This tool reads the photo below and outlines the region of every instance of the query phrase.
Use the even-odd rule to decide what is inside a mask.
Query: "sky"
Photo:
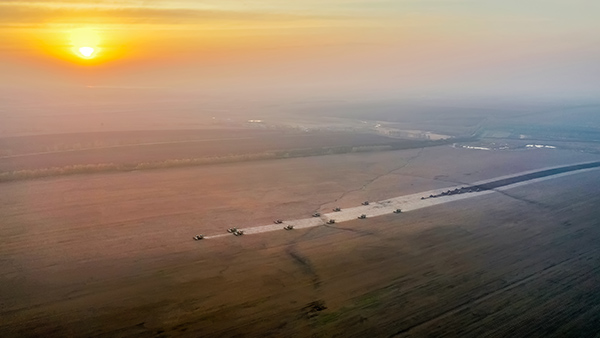
[[[384,93],[391,95],[404,92],[495,93],[598,93],[600,85],[600,0],[312,0],[292,1],[270,0],[87,0],[0,0],[0,88],[40,88],[87,87],[195,89],[208,92],[259,92],[265,95],[281,91],[311,93],[335,92],[368,97]],[[94,48],[90,59],[81,55],[81,47]]]

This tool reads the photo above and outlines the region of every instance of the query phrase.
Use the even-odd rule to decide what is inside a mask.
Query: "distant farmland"
[[[12,154],[0,158],[0,181],[92,172],[140,170],[209,164],[313,156],[348,153],[406,149],[426,147],[449,143],[449,140],[430,141],[408,140],[400,140],[374,134],[358,134],[338,132],[288,133],[268,131],[228,130],[204,132],[200,131],[145,132],[74,135],[48,135],[2,139],[2,147],[5,153]],[[46,152],[39,148],[43,144],[50,145]]]

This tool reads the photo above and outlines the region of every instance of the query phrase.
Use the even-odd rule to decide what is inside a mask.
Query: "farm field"
[[[222,164],[201,167],[120,173],[83,175],[61,178],[2,183],[3,194],[0,198],[4,203],[0,211],[5,215],[34,213],[41,217],[45,227],[85,227],[92,230],[103,224],[136,229],[142,237],[151,229],[167,234],[181,230],[181,235],[162,237],[180,242],[182,235],[190,232],[209,233],[220,232],[231,226],[248,226],[268,224],[277,218],[286,219],[304,218],[316,211],[324,212],[336,207],[345,208],[358,205],[365,200],[376,201],[403,195],[474,182],[545,167],[598,160],[598,155],[594,155],[556,150],[542,150],[499,152],[476,151],[443,146],[439,147],[375,153],[350,154],[268,161]]]
[[[575,6],[569,1],[481,1],[278,1],[0,0],[0,334],[0,338],[239,337],[380,338],[446,337],[467,338],[600,338],[600,53],[599,6]]]
[[[175,159],[218,157],[225,157],[233,155],[256,154],[279,151],[347,146],[351,147],[372,146],[384,144],[403,142],[407,144],[419,144],[412,141],[402,141],[374,134],[356,134],[337,132],[328,133],[322,132],[311,133],[241,130],[170,131],[118,132],[90,134],[72,134],[31,136],[0,139],[0,150],[6,155],[0,158],[0,171],[29,170],[53,167],[61,167],[77,165],[110,163],[121,164],[135,164],[147,162],[157,162]]]
[[[380,336],[405,336],[442,333],[457,336],[499,335],[590,336],[599,317],[598,262],[600,255],[594,244],[600,239],[598,204],[598,171],[575,174],[462,201],[458,201],[402,214],[315,228],[193,242],[191,238],[195,233],[222,233],[228,226],[269,224],[274,218],[303,218],[313,212],[358,205],[362,200],[377,200],[551,166],[597,160],[598,156],[557,150],[497,152],[475,151],[445,146],[392,152],[338,155],[140,172],[88,175],[3,183],[0,199],[0,285],[2,304],[0,330],[12,336],[69,335],[99,336],[132,335],[232,336],[236,335],[267,336],[364,336],[367,332]]]

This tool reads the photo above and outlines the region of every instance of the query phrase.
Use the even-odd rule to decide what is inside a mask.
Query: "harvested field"
[[[13,157],[37,155],[43,153],[55,153],[107,148],[118,148],[136,146],[145,146],[165,144],[203,142],[213,142],[234,139],[242,140],[273,136],[278,133],[266,131],[241,129],[221,130],[209,130],[158,131],[140,131],[120,132],[86,133],[61,134],[26,136],[0,138],[0,153],[4,157]]]
[[[293,151],[300,151],[299,156],[308,156],[314,153],[319,155],[318,149],[331,149],[334,153],[338,147],[348,147],[349,150],[339,152],[351,152],[352,148],[371,147],[381,145],[394,145],[396,149],[422,147],[429,142],[404,141],[373,134],[358,134],[335,132],[330,133],[318,132],[309,133],[243,130],[206,130],[208,131],[134,132],[115,132],[109,133],[49,135],[6,138],[0,140],[0,163],[0,172],[23,170],[37,170],[45,168],[103,164],[127,165],[132,166],[142,163],[167,161],[176,159],[221,158],[250,154],[265,154],[278,152],[277,157],[295,157]]]
[[[0,184],[0,249],[1,331],[8,336],[154,336],[158,335],[199,336],[365,336],[419,336],[425,334],[463,336],[560,335],[591,336],[600,315],[600,275],[596,265],[600,255],[595,244],[600,238],[597,186],[599,171],[585,172],[518,187],[501,194],[490,194],[405,213],[302,230],[274,232],[264,236],[229,237],[196,243],[190,237],[197,233],[223,230],[237,224],[263,224],[277,218],[305,217],[313,212],[359,205],[362,200],[375,200],[467,183],[549,166],[597,160],[591,155],[562,151],[518,152],[477,152],[446,147],[402,151],[231,164],[206,167],[68,177]]]
[[[219,149],[218,145],[221,141],[234,140],[255,140],[258,146],[260,139],[267,146],[272,146],[275,140],[282,139],[284,143],[286,138],[299,141],[298,147],[307,146],[314,146],[319,139],[325,145],[338,145],[342,144],[384,142],[391,139],[380,135],[334,132],[333,133],[315,132],[308,133],[292,130],[287,131],[271,129],[240,129],[211,129],[189,130],[148,130],[123,132],[117,131],[109,132],[57,134],[10,137],[0,138],[1,151],[4,156],[13,155],[23,155],[50,152],[54,153],[58,152],[105,148],[115,148],[131,146],[145,146],[180,143],[208,142],[218,150],[226,150],[227,144],[223,145],[223,149]],[[317,140],[306,138],[307,134],[315,137]]]
[[[419,209],[470,198],[476,198],[486,194],[508,190],[516,187],[559,177],[599,169],[600,162],[589,162],[580,164],[543,169],[532,172],[527,172],[486,181],[478,182],[464,186],[450,187],[444,192],[432,190],[414,194],[401,196],[381,201],[375,201],[346,209],[335,208],[332,212],[309,218],[294,220],[279,220],[274,224],[238,229],[247,234],[258,234],[275,231],[281,231],[281,224],[294,227],[291,229],[303,229],[331,224],[387,215],[394,213],[398,214]],[[225,234],[206,236],[207,239],[226,236]]]
[[[288,219],[303,219],[316,211],[329,213],[333,207],[354,207],[366,200],[377,201],[404,195],[476,182],[501,176],[546,167],[597,160],[598,156],[562,151],[518,152],[478,152],[448,147],[437,147],[391,152],[339,155],[271,161],[226,164],[204,167],[79,176],[23,182],[7,182],[0,185],[3,191],[0,200],[8,203],[0,211],[5,215],[16,214],[39,213],[47,226],[66,228],[85,226],[92,229],[103,224],[123,225],[141,231],[149,227],[167,235],[163,240],[173,237],[178,242],[177,236],[170,236],[169,231],[195,232],[212,234],[233,226],[243,227],[267,224],[277,218]],[[14,201],[28,201],[24,205]]]

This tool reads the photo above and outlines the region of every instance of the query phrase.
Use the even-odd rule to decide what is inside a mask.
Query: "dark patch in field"
[[[312,283],[315,288],[319,288],[321,284],[320,278],[316,272],[314,267],[309,258],[300,254],[296,250],[292,248],[288,248],[286,251],[288,255],[292,258],[295,263],[299,265],[304,273],[311,276]]]
[[[324,301],[322,300],[319,300],[308,303],[305,307],[302,308],[302,312],[304,313],[310,318],[315,316],[320,312],[327,309],[327,307]]]

